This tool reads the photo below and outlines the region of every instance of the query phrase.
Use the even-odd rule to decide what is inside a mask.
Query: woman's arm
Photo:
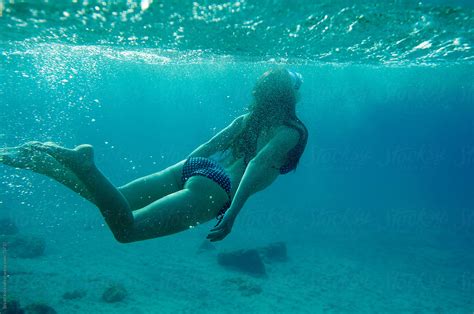
[[[280,174],[279,169],[285,162],[289,151],[298,143],[299,137],[299,133],[295,130],[291,128],[285,128],[276,134],[276,135],[248,164],[230,207],[228,211],[230,216],[236,217],[247,200],[251,195],[268,187]]]
[[[187,158],[192,157],[208,157],[222,150],[231,138],[235,136],[241,129],[244,115],[238,117],[231,123],[208,141],[195,149]]]
[[[250,161],[241,180],[231,204],[226,215],[235,220],[240,211],[247,200],[251,195],[269,186],[279,175],[279,170],[266,163],[253,161]]]
[[[223,239],[231,231],[234,221],[248,198],[253,194],[267,187],[278,177],[280,168],[285,162],[289,151],[298,143],[299,137],[299,133],[295,130],[291,128],[284,128],[276,134],[276,135],[248,164],[244,174],[235,194],[230,207],[226,212],[223,218],[217,226],[213,228],[207,238],[213,241],[218,241]]]

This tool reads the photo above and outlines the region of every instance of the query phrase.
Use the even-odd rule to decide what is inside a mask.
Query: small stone
[[[25,314],[57,314],[56,310],[55,310],[51,307],[48,305],[41,303],[34,303],[25,307]]]
[[[102,300],[108,303],[114,303],[122,301],[127,295],[128,294],[125,288],[120,284],[112,284],[105,290],[102,296]]]
[[[44,254],[46,243],[44,239],[40,237],[28,235],[19,235],[8,236],[2,237],[2,241],[5,241],[7,245],[8,255],[12,257],[25,258],[33,258],[41,256]]]

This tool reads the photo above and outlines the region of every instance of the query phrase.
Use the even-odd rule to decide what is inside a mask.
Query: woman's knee
[[[122,243],[120,244],[125,244],[137,241],[131,236],[130,232],[121,232],[113,231],[113,235],[117,242]]]

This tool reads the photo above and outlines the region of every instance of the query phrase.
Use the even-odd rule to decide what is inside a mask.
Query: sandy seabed
[[[267,277],[257,277],[223,268],[217,262],[217,253],[235,249],[252,248],[274,241],[286,240],[282,235],[264,236],[254,241],[237,229],[227,240],[215,244],[216,249],[197,253],[211,225],[210,223],[189,231],[167,237],[125,245],[117,243],[105,226],[86,230],[63,226],[43,234],[47,242],[47,249],[43,256],[33,259],[8,258],[8,296],[20,299],[21,306],[40,301],[51,306],[59,313],[443,313],[472,313],[474,309],[474,275],[472,271],[473,254],[454,247],[449,250],[441,248],[432,241],[419,239],[419,235],[403,235],[327,234],[303,241],[287,241],[289,261],[266,264]],[[117,283],[123,285],[129,294],[124,300],[116,303],[106,303],[100,298],[107,287]],[[63,299],[63,293],[79,290],[87,292],[84,297],[71,300]]]

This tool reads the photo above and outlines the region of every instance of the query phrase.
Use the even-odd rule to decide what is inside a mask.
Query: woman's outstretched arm
[[[296,130],[289,128],[284,128],[276,134],[276,135],[248,164],[244,174],[233,199],[230,207],[225,214],[223,220],[212,230],[208,237],[212,241],[222,240],[230,231],[236,218],[246,201],[251,195],[268,187],[278,176],[280,167],[285,163],[288,153],[297,143],[299,138],[299,134]]]

